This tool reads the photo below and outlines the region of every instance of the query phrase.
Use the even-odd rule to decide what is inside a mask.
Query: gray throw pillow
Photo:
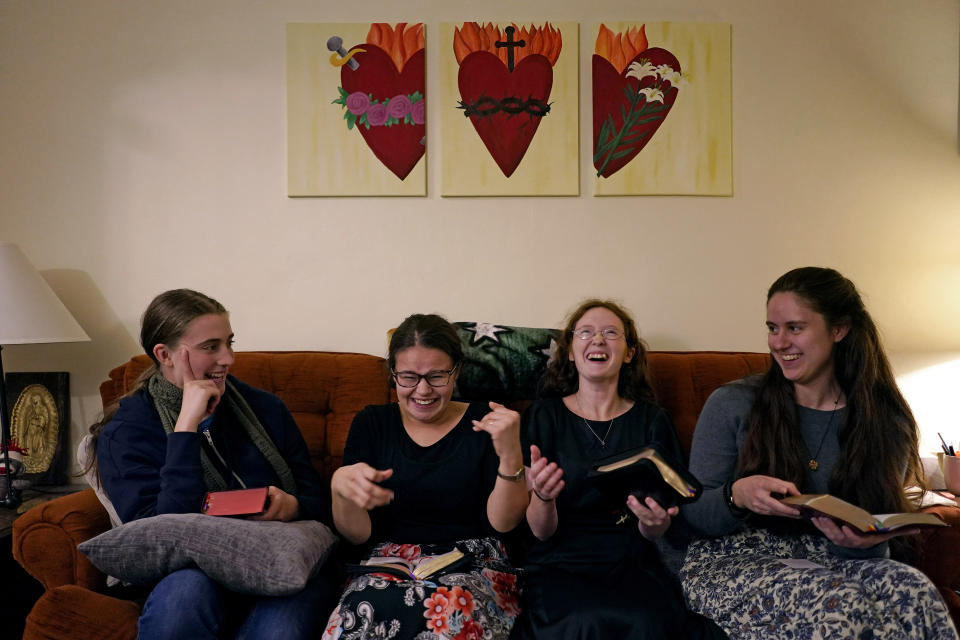
[[[309,579],[315,575],[328,556],[338,538],[321,522],[309,520],[290,522],[262,521],[214,517],[201,514],[165,514],[129,522],[82,543],[78,547],[98,569],[127,583],[147,586],[178,569],[195,566],[211,578],[231,590],[242,593],[271,596],[292,594],[303,588]]]

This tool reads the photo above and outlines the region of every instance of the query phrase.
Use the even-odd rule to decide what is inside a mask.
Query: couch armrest
[[[135,602],[122,600],[101,594],[74,585],[66,585],[49,590],[37,601],[27,618],[23,640],[135,640],[137,633],[137,622],[141,607]]]
[[[960,587],[960,560],[955,551],[960,548],[960,508],[948,506],[934,506],[924,509],[925,512],[935,513],[951,526],[942,528],[934,528],[922,531],[920,535],[917,566],[929,577],[937,587],[946,602],[952,618],[956,624],[960,627],[960,595],[956,592]]]
[[[94,590],[102,590],[106,584],[106,576],[92,565],[86,557],[78,551],[77,545],[109,529],[110,525],[108,516],[92,489],[87,489],[81,492],[60,497],[32,508],[14,521],[12,545],[13,556],[29,574],[38,580],[47,591],[62,585],[77,585]]]

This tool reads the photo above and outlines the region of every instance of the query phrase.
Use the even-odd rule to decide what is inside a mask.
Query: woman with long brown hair
[[[700,500],[683,508],[684,518],[705,536],[689,546],[681,577],[689,606],[713,619],[734,638],[804,637],[953,638],[957,637],[945,605],[930,581],[918,570],[888,559],[891,538],[915,533],[914,529],[865,534],[827,518],[811,518],[812,527],[798,520],[801,512],[780,502],[781,496],[827,492],[877,514],[912,510],[903,488],[920,483],[917,424],[898,389],[874,323],[853,283],[832,268],[804,267],[785,273],[768,289],[766,322],[772,363],[767,373],[726,384],[710,396],[698,420],[691,451],[690,468],[706,489]]]

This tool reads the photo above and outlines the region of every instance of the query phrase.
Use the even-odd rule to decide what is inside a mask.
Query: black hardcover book
[[[691,502],[698,498],[702,490],[702,485],[685,467],[666,454],[656,444],[646,447],[635,449],[599,460],[587,475],[588,479],[602,492],[620,503],[625,502],[628,495],[633,494],[642,502],[647,497],[651,497],[665,509],[680,504]]]

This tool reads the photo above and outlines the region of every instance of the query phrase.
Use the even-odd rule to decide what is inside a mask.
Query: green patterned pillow
[[[549,360],[555,351],[559,330],[542,328],[515,327],[476,322],[456,322],[456,326],[461,338],[465,359],[454,394],[454,399],[461,401],[487,401],[492,400],[503,403],[532,400],[536,397],[537,386]]]

